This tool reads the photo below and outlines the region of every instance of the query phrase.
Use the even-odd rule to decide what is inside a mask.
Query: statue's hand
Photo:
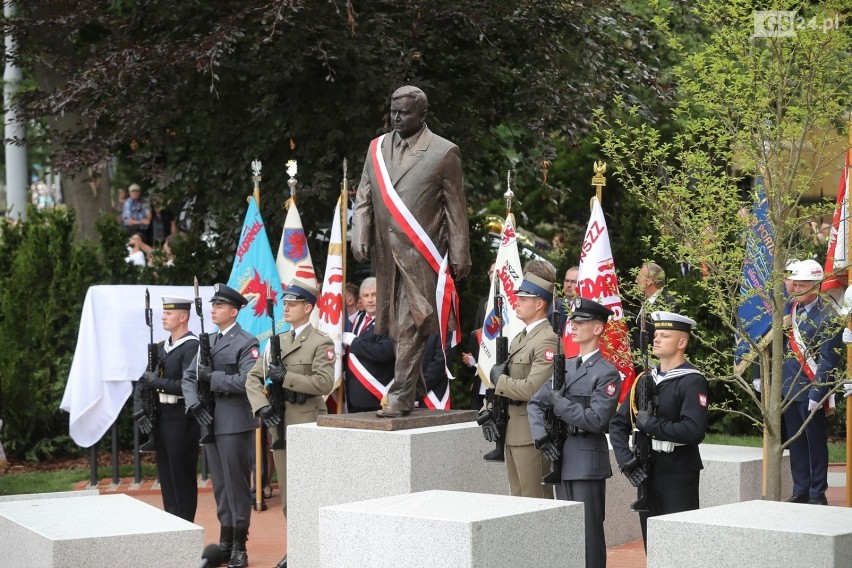
[[[365,244],[361,243],[361,244],[352,247],[352,252],[354,257],[357,262],[366,262],[369,258],[369,247]]]
[[[460,265],[455,263],[451,263],[451,271],[455,280],[461,280],[465,278],[469,273],[471,269],[471,264],[466,264]]]

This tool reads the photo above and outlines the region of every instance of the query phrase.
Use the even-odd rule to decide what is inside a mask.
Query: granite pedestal
[[[366,566],[389,568],[514,568],[522,566],[541,568],[580,568],[585,567],[583,503],[434,490],[320,508],[320,567],[325,568],[362,568]]]
[[[318,510],[323,507],[435,489],[504,495],[508,494],[508,482],[505,463],[486,463],[482,456],[495,446],[485,441],[476,422],[461,423],[407,430],[385,431],[324,427],[313,424],[290,426],[287,433],[288,507],[287,516],[288,538],[288,565],[294,568],[314,568],[319,566],[319,537]]]
[[[824,568],[852,566],[852,510],[845,508],[798,504],[770,501],[750,501],[651,518],[648,524],[648,568],[667,568],[677,566],[688,566],[692,568],[774,568],[817,567]]]
[[[740,502],[762,498],[762,448],[704,444],[700,444],[700,451],[704,468],[701,472],[699,494],[701,508]],[[613,452],[610,448],[610,461],[614,477],[607,481],[605,533],[607,546],[612,547],[642,538],[638,514],[630,510],[630,506],[636,499],[637,491],[619,471]],[[792,490],[792,484],[789,466],[789,454],[785,453],[782,462],[782,496],[789,496]]]
[[[149,566],[184,568],[198,565],[203,547],[203,528],[125,495],[106,495],[54,499],[48,498],[26,499],[0,503],[0,566],[35,568],[134,568]]]

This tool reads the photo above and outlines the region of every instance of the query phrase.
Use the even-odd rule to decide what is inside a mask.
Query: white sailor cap
[[[190,310],[193,302],[193,300],[187,298],[167,296],[162,296],[163,305],[163,309],[166,310],[178,309],[179,310]]]
[[[844,316],[848,316],[852,311],[852,284],[845,291],[842,303],[840,307],[840,314]]]
[[[668,329],[689,332],[697,325],[696,321],[690,318],[672,312],[664,311],[653,311],[651,315],[655,330]]]

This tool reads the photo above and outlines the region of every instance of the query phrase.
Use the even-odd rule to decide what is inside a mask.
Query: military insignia
[[[214,284],[214,292],[217,293],[219,292],[219,288],[220,284],[219,283],[215,283],[217,284]]]
[[[579,309],[582,305],[582,298],[578,297],[576,297],[572,299],[571,304],[571,309],[574,310]]]
[[[325,355],[326,359],[330,361],[334,360],[335,355],[333,350],[331,349],[327,349]]]
[[[252,357],[255,359],[257,359],[259,355],[259,352],[257,348],[255,347],[253,347],[251,353]]]
[[[699,405],[706,408],[707,406],[707,395],[702,393],[699,393],[698,398]]]
[[[546,361],[551,362],[555,361],[554,360],[554,350],[551,348],[547,348],[544,353],[544,357]]]
[[[605,391],[606,395],[610,397],[614,396],[614,395],[616,391],[616,387],[614,383],[610,383],[605,387]]]

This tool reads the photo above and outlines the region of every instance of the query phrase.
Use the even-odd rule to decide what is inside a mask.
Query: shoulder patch
[[[549,362],[553,362],[554,360],[555,353],[554,349],[550,348],[546,348],[544,352],[544,356],[545,360]]]
[[[325,358],[330,361],[333,361],[335,358],[335,354],[333,349],[329,348],[327,348],[325,354]]]
[[[698,399],[699,405],[703,407],[707,407],[707,395],[703,393],[699,393],[698,395]]]
[[[610,397],[614,396],[614,395],[616,391],[616,387],[614,383],[609,383],[605,388],[605,394]]]
[[[259,351],[257,347],[252,347],[251,352],[252,357],[255,359],[257,359],[259,355]]]

